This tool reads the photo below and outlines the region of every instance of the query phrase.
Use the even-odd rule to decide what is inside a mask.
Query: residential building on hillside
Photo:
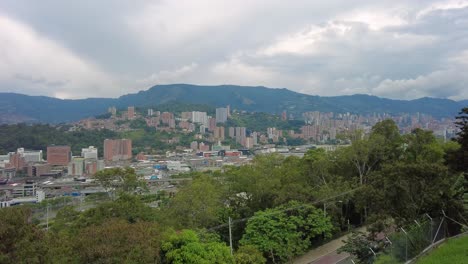
[[[226,108],[216,108],[216,122],[219,123],[225,123],[227,121],[228,115],[228,109]]]
[[[133,106],[129,106],[127,111],[127,115],[128,119],[134,119],[135,117],[135,107]]]

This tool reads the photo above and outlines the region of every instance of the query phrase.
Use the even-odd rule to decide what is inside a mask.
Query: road
[[[332,264],[337,263],[347,258],[350,255],[346,253],[339,254],[335,251],[345,244],[341,241],[346,240],[348,235],[344,235],[325,244],[309,251],[303,255],[295,259],[292,263],[297,264]],[[364,231],[366,227],[362,227],[355,230],[356,231]]]

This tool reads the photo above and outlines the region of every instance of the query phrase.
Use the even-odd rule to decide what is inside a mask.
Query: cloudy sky
[[[63,98],[111,97],[146,89],[156,84],[185,83],[214,85],[219,84],[258,85],[279,88],[286,88],[303,93],[328,96],[361,93],[391,98],[412,99],[426,96],[456,99],[468,99],[468,1],[370,0],[337,1],[333,0],[180,0],[124,1],[118,0],[42,1],[2,0],[0,4],[0,91],[52,96]]]

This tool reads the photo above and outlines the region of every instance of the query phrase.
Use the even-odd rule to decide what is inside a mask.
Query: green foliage
[[[456,194],[452,188],[453,184],[457,181],[458,176],[449,174],[447,168],[441,164],[427,163],[409,163],[397,162],[397,163],[385,165],[381,171],[374,173],[368,189],[366,191],[368,204],[372,209],[375,214],[385,215],[390,216],[400,221],[411,221],[420,215],[426,213],[434,215],[438,215],[442,209],[455,208],[461,208],[461,202],[453,198]]]
[[[209,227],[215,224],[219,223],[219,215],[223,207],[222,198],[222,189],[219,183],[208,176],[201,176],[196,178],[189,184],[181,187],[175,197],[169,201],[168,205],[163,210],[163,214],[166,218],[169,224],[177,227],[196,228]]]
[[[451,169],[456,171],[465,172],[467,176],[466,177],[468,180],[468,107],[464,107],[456,118],[456,122],[455,123],[459,130],[455,139],[455,141],[461,146],[457,149],[453,149],[447,152],[446,160]],[[468,185],[465,190],[468,192]]]
[[[234,258],[231,256],[229,247],[222,243],[214,239],[202,240],[196,232],[191,230],[183,230],[179,232],[170,232],[167,239],[162,244],[162,249],[165,254],[166,263],[179,264],[217,264],[215,263],[223,264],[234,263]]]
[[[136,174],[134,169],[129,167],[124,168],[116,167],[115,168],[105,169],[100,171],[96,173],[93,177],[100,185],[107,189],[114,189],[128,193],[135,192],[139,190],[143,190],[146,186],[146,184],[142,178]]]
[[[149,263],[158,263],[160,259],[160,250],[159,252],[161,237],[159,228],[156,224],[147,222],[129,223],[125,221],[116,219],[111,219],[99,225],[92,225],[81,229],[79,235],[53,234],[49,234],[49,241],[51,248],[46,257],[48,263]]]
[[[423,257],[415,263],[420,264],[444,264],[461,263],[465,263],[468,258],[468,236],[464,236],[459,238],[451,239],[446,242],[436,249],[429,253],[429,255]]]
[[[400,264],[401,262],[396,259],[391,255],[381,254],[383,255],[379,255],[375,261],[374,264]]]
[[[13,208],[8,208],[0,209],[0,263],[43,263],[44,261],[43,256],[47,250],[42,243],[40,243],[44,236],[43,232],[33,224],[30,222],[31,216],[31,211],[25,207],[15,207]]]
[[[243,245],[245,246],[240,246],[234,255],[235,261],[236,264],[262,264],[266,263],[266,259],[258,249],[253,246],[249,245]]]
[[[310,205],[293,202],[287,204],[276,208],[258,212],[248,221],[244,236],[240,242],[243,245],[251,245],[257,248],[265,254],[268,258],[274,262],[278,260],[285,262],[289,260],[294,256],[304,253],[306,249],[310,247],[312,240],[323,234],[326,237],[330,237],[333,227],[329,218],[324,216],[324,212]]]
[[[344,241],[345,245],[341,247],[336,251],[339,253],[345,252],[355,256],[360,263],[368,263],[373,258],[373,254],[370,248],[373,246],[373,242],[362,232],[352,232],[348,238]]]
[[[146,121],[142,118],[138,118],[138,119],[131,120],[130,123],[130,128],[135,129],[143,129],[147,127]]]

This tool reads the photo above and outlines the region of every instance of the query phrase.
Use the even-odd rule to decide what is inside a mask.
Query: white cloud
[[[65,98],[78,98],[86,96],[100,96],[109,95],[109,89],[113,84],[112,78],[106,74],[96,66],[89,62],[85,61],[57,43],[40,35],[25,25],[11,19],[5,16],[0,16],[0,83],[8,84],[17,88],[19,92],[25,92],[32,94],[50,95]]]
[[[414,78],[406,79],[399,79],[395,80],[387,79],[383,81],[376,87],[372,91],[373,93],[384,97],[395,98],[413,99],[423,97],[437,97],[455,99],[455,100],[460,99],[467,98],[468,94],[466,88],[468,84],[468,78],[460,74],[459,69],[452,69],[450,70],[445,70],[435,71],[425,75],[418,76]]]
[[[440,11],[444,11],[458,9],[462,9],[468,7],[468,1],[466,0],[453,0],[449,1],[443,1],[430,4],[430,5],[418,12],[417,17],[419,18],[429,14],[433,12]]]
[[[137,80],[137,84],[138,83],[146,85],[167,84],[180,82],[186,76],[193,72],[198,68],[198,64],[192,62],[191,64],[183,66],[177,69],[173,70],[163,70],[146,77],[142,79]]]
[[[387,27],[393,27],[407,25],[408,21],[404,17],[407,15],[405,10],[400,9],[372,10],[363,10],[359,10],[353,11],[347,14],[344,14],[337,17],[336,20],[340,21],[351,22],[356,22],[364,24],[373,30],[379,30],[383,29]]]

